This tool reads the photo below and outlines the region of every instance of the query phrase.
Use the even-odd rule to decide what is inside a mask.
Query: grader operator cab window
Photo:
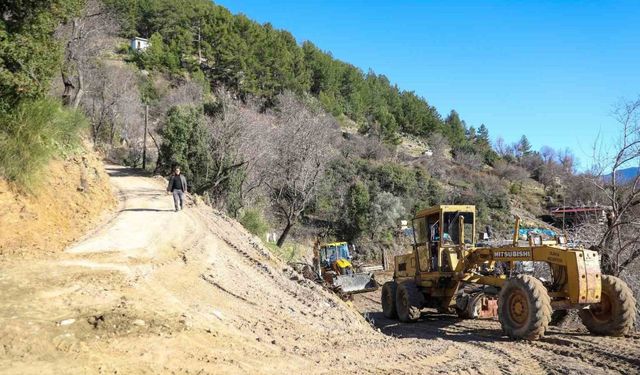
[[[444,212],[443,241],[443,245],[455,245],[460,244],[459,221],[460,216],[464,218],[464,244],[472,244],[473,240],[473,232],[474,216],[472,212],[461,212]]]
[[[419,267],[420,271],[427,271],[429,266],[429,257],[427,253],[427,245],[429,241],[429,236],[427,224],[424,218],[418,218],[413,221],[414,235],[414,244],[417,250]]]
[[[427,217],[427,222],[429,226],[429,236],[430,240],[428,248],[429,252],[430,266],[429,271],[436,271],[438,268],[439,260],[438,253],[438,243],[440,240],[440,227],[439,214],[435,214]]]
[[[425,223],[425,219],[423,218],[419,218],[421,219],[414,220],[414,224],[415,242],[418,245],[425,244],[428,240],[428,236],[427,229]]]
[[[425,217],[418,218],[413,220],[414,234],[414,244],[416,247],[418,258],[420,272],[427,272],[437,270],[438,266],[438,244],[440,240],[440,220],[439,222],[440,214],[436,213]]]

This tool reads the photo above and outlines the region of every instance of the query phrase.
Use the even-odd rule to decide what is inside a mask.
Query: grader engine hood
[[[601,290],[601,271],[598,253],[590,250],[580,250],[576,251],[571,251],[567,261],[567,271],[570,280],[574,280],[577,282],[569,283],[570,287],[569,294],[572,303],[587,304],[596,303],[600,302]]]

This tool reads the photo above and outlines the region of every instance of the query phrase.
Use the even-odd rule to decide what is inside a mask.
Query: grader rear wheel
[[[396,307],[396,298],[397,284],[394,282],[387,282],[382,286],[381,297],[381,302],[384,316],[387,318],[394,319],[398,317]]]
[[[420,317],[422,305],[424,298],[415,284],[409,282],[398,285],[396,293],[396,307],[399,320],[403,322],[416,322]]]
[[[603,275],[601,279],[602,287],[601,302],[597,304],[591,305],[589,309],[580,310],[578,314],[584,324],[590,332],[597,335],[620,336],[624,335],[630,332],[633,328],[636,315],[636,302],[631,290],[622,280],[616,277],[607,275]]]
[[[516,339],[536,340],[544,336],[545,331],[551,319],[552,311],[550,300],[546,289],[541,281],[529,275],[519,275],[508,280],[504,285],[499,295],[498,306],[499,319],[504,333],[511,338]]]

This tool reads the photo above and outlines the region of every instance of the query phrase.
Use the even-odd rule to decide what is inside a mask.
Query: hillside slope
[[[194,201],[185,211],[173,213],[171,198],[164,193],[164,180],[144,177],[127,168],[111,166],[107,169],[120,199],[119,212],[68,250],[35,260],[4,256],[0,264],[0,372],[9,374],[86,373],[197,373],[231,374],[330,373],[410,374],[422,372],[497,373],[544,373],[548,372],[631,373],[640,371],[640,335],[623,338],[601,338],[553,329],[547,339],[533,343],[507,341],[501,335],[498,322],[459,321],[450,317],[423,315],[423,321],[413,326],[382,319],[377,302],[378,292],[363,296],[355,302],[376,324],[371,326],[355,307],[301,278],[267,251],[237,223]]]
[[[116,203],[110,187],[109,181],[101,162],[94,152],[83,151],[65,158],[57,158],[50,161],[45,169],[41,184],[32,193],[22,193],[19,188],[10,186],[6,180],[0,178],[0,223],[0,255],[19,254],[23,257],[41,256],[45,253],[61,251],[72,242],[78,239],[87,229],[96,225],[105,210],[113,208]],[[86,145],[85,150],[92,146]]]

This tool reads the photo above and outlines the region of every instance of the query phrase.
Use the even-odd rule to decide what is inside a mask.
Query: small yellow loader
[[[595,251],[567,246],[566,236],[558,236],[552,241],[545,241],[538,235],[531,235],[526,245],[521,245],[518,240],[519,218],[516,219],[513,242],[499,247],[475,247],[475,207],[470,205],[440,205],[419,211],[413,221],[414,243],[412,253],[396,256],[393,281],[384,284],[380,293],[384,316],[406,322],[418,321],[423,307],[437,308],[441,311],[456,310],[460,316],[474,318],[493,315],[496,311],[504,334],[514,339],[534,340],[543,337],[555,310],[579,309],[578,316],[590,332],[597,335],[621,336],[632,330],[636,315],[636,303],[630,288],[619,278],[601,274],[599,255]],[[539,262],[548,264],[551,276],[550,280],[544,280],[519,272],[517,264],[521,262]]]
[[[377,290],[380,287],[374,278],[372,273],[359,270],[352,265],[352,257],[349,251],[349,246],[347,242],[337,242],[321,244],[318,240],[314,246],[313,271],[319,280],[321,280],[331,289],[342,296],[373,291]]]

